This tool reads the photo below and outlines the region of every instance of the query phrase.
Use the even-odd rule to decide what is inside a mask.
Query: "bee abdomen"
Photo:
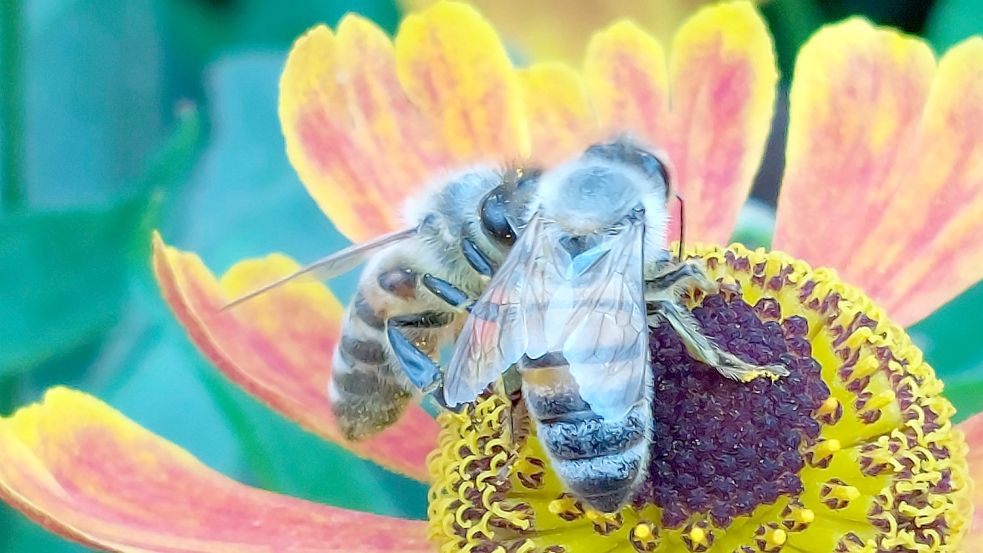
[[[650,401],[645,394],[621,419],[605,420],[591,410],[590,406],[580,395],[579,387],[565,365],[554,353],[535,360],[525,360],[522,369],[523,382],[522,393],[533,419],[537,421],[537,432],[540,440],[550,457],[559,477],[571,492],[594,508],[606,512],[616,511],[629,499],[641,476],[648,457],[648,444],[652,420]]]
[[[639,480],[647,460],[648,451],[647,444],[643,441],[624,451],[605,455],[575,459],[554,459],[553,465],[559,477],[574,494],[595,509],[606,512],[616,511],[628,501]]]
[[[396,422],[412,396],[404,383],[400,382],[393,369],[391,357],[383,345],[373,338],[362,339],[351,336],[351,330],[345,328],[342,333],[342,337],[333,357],[331,381],[329,385],[329,399],[340,428],[346,439],[357,440],[379,431]]]
[[[586,413],[581,417],[567,417],[540,423],[539,437],[557,459],[572,460],[615,454],[628,450],[644,440],[651,416],[637,404],[623,418],[616,420],[605,420],[593,413]]]

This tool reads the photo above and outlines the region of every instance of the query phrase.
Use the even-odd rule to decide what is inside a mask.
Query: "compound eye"
[[[487,236],[507,246],[513,245],[516,239],[516,234],[507,217],[507,200],[503,189],[500,185],[487,194],[481,203],[480,216],[482,226]]]
[[[640,166],[647,176],[653,177],[657,175],[661,177],[664,183],[668,186],[670,183],[669,175],[665,166],[657,157],[647,152],[641,151],[640,150],[639,155]]]

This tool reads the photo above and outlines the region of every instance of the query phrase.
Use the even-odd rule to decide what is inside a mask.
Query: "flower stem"
[[[25,202],[25,194],[22,168],[23,154],[23,88],[21,51],[22,41],[22,6],[20,0],[5,0],[0,3],[0,91],[0,136],[0,204],[6,212],[18,210]]]

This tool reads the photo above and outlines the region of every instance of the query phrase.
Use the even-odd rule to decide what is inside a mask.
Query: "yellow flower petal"
[[[669,38],[684,18],[702,5],[707,4],[707,0],[675,0],[650,2],[635,0],[537,0],[533,2],[517,0],[473,0],[468,2],[481,10],[496,27],[500,29],[510,48],[514,48],[522,59],[553,60],[576,63],[582,59],[587,35],[622,18],[630,18],[660,38]],[[401,0],[408,9],[421,9],[433,4],[436,0]]]
[[[489,161],[500,164],[504,160],[525,157],[529,152],[529,141],[518,79],[495,30],[473,9],[463,4],[442,1],[421,13],[407,16],[400,27],[395,42],[398,75],[409,96],[430,120],[443,142],[458,162]]]
[[[733,2],[702,9],[682,25],[672,45],[668,71],[663,49],[658,41],[632,22],[622,21],[595,35],[588,47],[584,71],[586,82],[602,129],[606,134],[628,132],[641,138],[651,146],[665,151],[675,187],[691,206],[686,223],[688,236],[699,241],[724,243],[730,236],[739,210],[746,199],[765,146],[773,111],[777,73],[771,39],[763,20],[748,2]],[[672,235],[678,237],[678,228],[672,227]]]
[[[607,133],[616,132],[631,133],[648,141],[655,147],[664,147],[669,133],[668,81],[665,54],[659,42],[635,24],[628,21],[621,21],[593,36],[588,46],[584,66],[585,79],[598,119],[600,128]]]
[[[726,243],[732,234],[739,210],[746,199],[763,154],[774,110],[775,91],[778,75],[771,37],[763,20],[750,2],[733,2],[702,9],[683,24],[672,43],[669,72],[672,125],[669,134],[654,142],[668,150],[676,181],[685,201],[695,207],[687,212],[687,235],[698,242]]]
[[[177,553],[239,553],[276,551],[345,552],[424,552],[432,550],[424,535],[424,524],[320,505],[245,486],[207,468],[187,452],[149,432],[89,395],[64,388],[54,388],[46,394],[43,402],[22,409],[10,418],[0,419],[0,498],[55,533],[98,550],[132,553],[162,552]]]
[[[787,166],[779,207],[774,245],[818,265],[837,267],[848,281],[862,287],[902,324],[911,325],[983,277],[983,188],[983,67],[983,40],[976,38],[957,46],[936,65],[929,47],[922,40],[887,29],[876,29],[864,20],[855,19],[820,30],[801,50],[792,87]]]
[[[532,144],[532,159],[537,163],[549,166],[570,157],[571,153],[581,151],[598,138],[596,125],[582,80],[577,72],[565,65],[557,63],[542,63],[520,70],[519,74]]]
[[[228,311],[220,311],[228,301],[296,270],[299,265],[283,256],[240,262],[218,281],[197,256],[166,245],[159,236],[155,234],[153,262],[156,276],[166,301],[201,351],[231,380],[274,409],[322,437],[396,472],[418,479],[426,479],[424,459],[436,442],[436,426],[430,416],[418,406],[410,405],[397,424],[376,436],[356,443],[345,441],[330,407],[327,390],[331,372],[331,360],[338,340],[344,311],[340,303],[324,285],[316,281],[294,283],[263,295]]]

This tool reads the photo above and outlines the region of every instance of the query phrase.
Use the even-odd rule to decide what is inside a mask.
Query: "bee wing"
[[[327,280],[345,273],[353,269],[379,250],[394,243],[410,238],[417,233],[417,229],[413,228],[387,234],[365,243],[353,245],[314,262],[294,272],[235,299],[222,307],[223,311],[234,307],[246,301],[305,275],[309,275],[320,280]]]
[[[648,332],[645,313],[643,269],[643,223],[634,221],[619,233],[607,236],[601,245],[572,258],[565,272],[569,276],[554,293],[548,312],[559,319],[550,322],[548,328],[559,333],[556,340],[562,342],[559,348],[569,365],[569,371],[578,385],[581,396],[596,414],[606,419],[620,419],[643,397],[647,364]]]
[[[545,241],[540,237],[543,226],[540,217],[536,214],[527,226],[471,311],[460,334],[451,360],[444,377],[444,396],[446,404],[451,407],[474,400],[485,388],[525,354],[531,354],[530,350],[545,350],[543,334],[544,324],[543,310],[532,306],[545,306],[548,299],[547,292],[552,286],[550,275],[555,274],[549,260],[539,254]]]

